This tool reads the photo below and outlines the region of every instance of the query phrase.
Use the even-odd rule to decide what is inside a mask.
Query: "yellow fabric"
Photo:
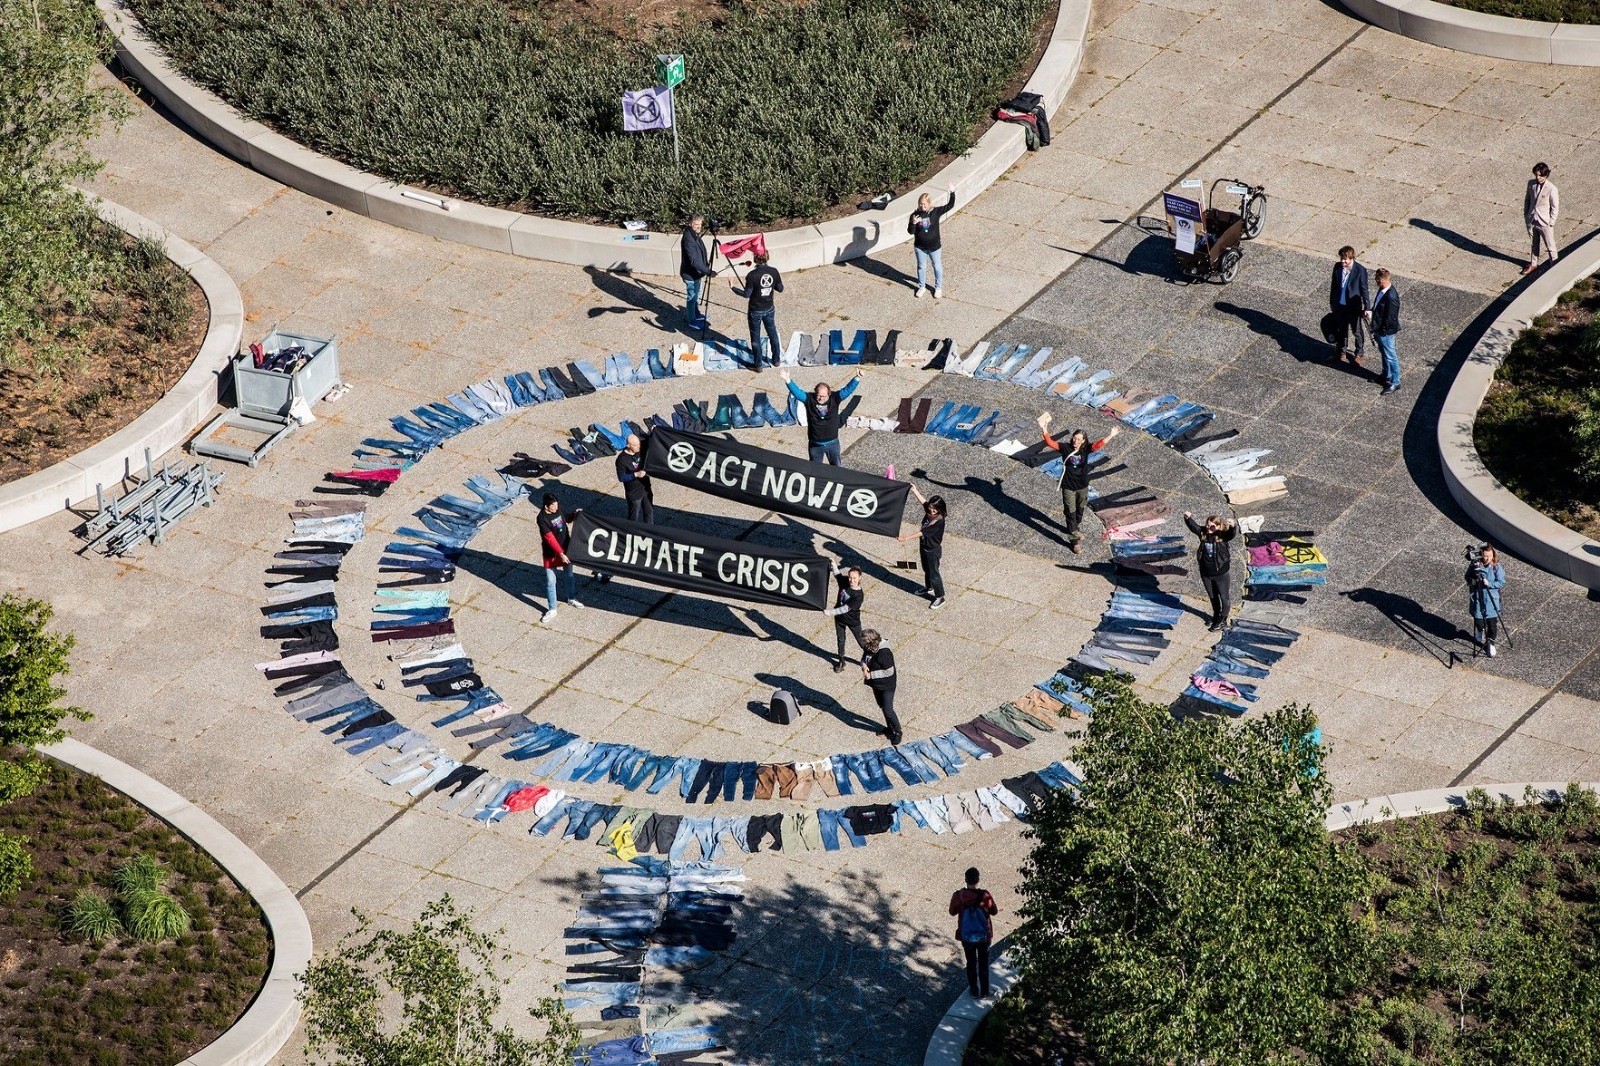
[[[631,861],[637,857],[639,853],[634,843],[633,824],[630,820],[608,831],[607,837],[610,842],[610,851],[624,861]]]

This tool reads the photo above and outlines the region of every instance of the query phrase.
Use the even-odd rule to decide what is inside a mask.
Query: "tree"
[[[1236,726],[1208,718],[1175,719],[1167,707],[1140,700],[1125,682],[1103,681],[1083,743],[1075,754],[1085,773],[1081,791],[1062,793],[1047,806],[1028,833],[1037,841],[1024,868],[1024,922],[1017,935],[1024,988],[1077,1021],[1100,1063],[1258,1063],[1292,1059],[1299,1048],[1314,1055],[1331,1030],[1335,1000],[1361,973],[1369,939],[1351,915],[1365,895],[1365,877],[1350,848],[1334,843],[1323,829],[1331,788],[1317,768],[1323,750],[1308,738],[1316,722],[1308,709],[1291,705]]]
[[[314,962],[300,976],[310,1050],[326,1062],[348,1066],[571,1066],[580,1030],[557,998],[543,999],[528,1013],[545,1024],[545,1034],[536,1041],[495,1025],[503,981],[495,969],[509,960],[491,936],[476,931],[448,894],[428,906],[408,931],[372,930],[369,919],[356,910],[359,928],[344,938],[336,952]]]
[[[91,716],[81,708],[58,705],[66,693],[54,680],[70,670],[70,653],[75,643],[73,636],[53,634],[46,629],[54,612],[45,602],[8,595],[0,596],[0,747],[17,746],[27,747],[53,743],[66,736],[60,724],[65,717],[86,720]]]
[[[93,79],[110,53],[110,42],[92,0],[0,0],[0,99],[7,102],[0,112],[0,217],[0,349],[0,367],[16,360],[18,343],[50,336],[59,328],[60,313],[87,305],[107,269],[107,243],[90,239],[95,218],[72,183],[85,181],[99,169],[87,148],[107,120],[122,114],[115,90],[95,86]]]

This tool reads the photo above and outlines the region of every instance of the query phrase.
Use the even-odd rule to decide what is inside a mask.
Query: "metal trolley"
[[[1263,187],[1225,178],[1212,183],[1204,209],[1194,221],[1194,251],[1182,251],[1174,244],[1174,266],[1181,275],[1195,281],[1228,283],[1237,275],[1243,256],[1242,242],[1257,237],[1263,226],[1266,197]],[[1175,201],[1168,199],[1169,209]],[[1172,232],[1176,243],[1177,232]]]

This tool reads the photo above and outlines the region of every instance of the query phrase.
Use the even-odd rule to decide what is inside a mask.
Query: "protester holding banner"
[[[940,568],[942,557],[942,540],[945,528],[946,506],[943,496],[924,497],[915,485],[910,485],[910,491],[924,507],[924,515],[918,531],[898,538],[902,543],[914,539],[919,540],[919,557],[924,574],[926,587],[924,595],[933,597],[929,609],[941,609],[945,601],[945,591]]]
[[[558,605],[556,571],[562,568],[565,573],[568,603],[578,609],[584,606],[576,597],[574,568],[568,554],[571,538],[571,524],[582,511],[576,511],[563,516],[557,497],[552,493],[545,493],[542,498],[538,522],[544,565],[546,572],[547,608],[541,619],[544,624],[552,622],[556,616]]]
[[[897,680],[895,660],[892,650],[876,630],[868,629],[863,632],[863,646],[865,653],[862,664],[864,683],[871,689],[878,706],[884,717],[886,727],[884,733],[891,745],[899,745],[903,738],[902,727],[894,709],[894,699]]]
[[[862,572],[859,566],[844,569],[837,561],[832,570],[838,584],[835,606],[823,612],[834,618],[837,642],[837,661],[834,667],[835,674],[845,670],[845,637],[847,630],[853,635],[858,646],[865,650],[865,640],[861,625],[860,612],[864,602],[864,592],[862,588]]]
[[[704,224],[703,216],[697,214],[692,217],[682,233],[681,248],[680,276],[686,287],[686,298],[685,309],[687,328],[693,331],[703,331],[708,324],[700,305],[705,279],[716,275],[709,259],[702,235]]]
[[[808,452],[811,462],[827,462],[842,466],[839,439],[840,405],[851,397],[859,385],[862,376],[859,369],[844,388],[836,391],[826,383],[819,383],[809,395],[793,381],[789,371],[786,367],[780,372],[791,395],[804,403],[807,422]]]
[[[624,450],[618,453],[615,463],[618,481],[623,485],[629,520],[648,524],[653,522],[653,488],[645,468],[642,443],[638,435],[630,433],[626,439]]]
[[[762,355],[762,334],[764,329],[771,346],[770,365],[778,365],[782,349],[775,323],[775,306],[774,293],[783,293],[784,287],[780,273],[769,265],[769,257],[764,250],[754,253],[755,268],[747,274],[743,289],[730,280],[734,292],[747,297],[747,322],[750,334],[752,354],[758,369],[765,364]]]

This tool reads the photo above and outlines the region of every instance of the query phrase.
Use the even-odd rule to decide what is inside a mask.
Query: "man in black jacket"
[[[692,331],[703,331],[708,324],[700,305],[706,279],[715,276],[702,235],[704,224],[703,216],[694,215],[682,232],[680,274],[686,289],[686,300],[685,309],[687,328]]]
[[[864,602],[864,592],[862,588],[862,572],[860,567],[843,568],[837,561],[832,570],[839,586],[834,607],[827,609],[824,613],[834,618],[837,642],[837,661],[834,667],[835,674],[845,670],[845,637],[847,630],[853,635],[859,647],[865,650],[865,640],[861,625],[860,612]]]
[[[1191,512],[1184,512],[1184,520],[1188,528],[1200,538],[1197,554],[1197,563],[1202,582],[1210,598],[1212,618],[1209,628],[1212,632],[1220,631],[1226,625],[1231,609],[1231,590],[1229,572],[1231,561],[1231,553],[1228,544],[1237,534],[1237,525],[1231,518],[1225,519],[1214,515],[1207,518],[1203,526],[1195,521]]]
[[[627,507],[628,520],[645,523],[653,523],[653,487],[644,468],[641,439],[631,432],[626,439],[625,448],[617,455],[615,463],[617,479],[623,485]]]
[[[808,456],[811,462],[825,462],[841,466],[842,455],[839,440],[840,404],[851,397],[861,381],[861,373],[858,369],[853,378],[841,389],[835,392],[827,383],[819,383],[809,396],[794,382],[788,369],[784,368],[780,373],[791,395],[804,404],[808,439]]]
[[[1332,270],[1329,293],[1329,304],[1334,323],[1336,350],[1335,362],[1348,356],[1353,364],[1359,365],[1364,349],[1363,322],[1371,305],[1366,268],[1357,262],[1354,247],[1344,246],[1339,251],[1339,258]],[[1350,335],[1354,333],[1352,350]]]
[[[872,691],[875,699],[884,716],[886,727],[884,734],[891,745],[898,745],[903,738],[901,724],[894,710],[894,697],[897,680],[895,662],[892,651],[876,630],[868,629],[863,632],[863,646],[865,653],[862,664],[864,682]]]
[[[1378,268],[1374,274],[1378,287],[1372,301],[1369,324],[1374,339],[1382,355],[1385,386],[1383,394],[1390,394],[1398,390],[1400,382],[1400,368],[1397,355],[1395,337],[1401,330],[1401,301],[1399,291],[1392,286],[1392,276],[1387,268]]]

